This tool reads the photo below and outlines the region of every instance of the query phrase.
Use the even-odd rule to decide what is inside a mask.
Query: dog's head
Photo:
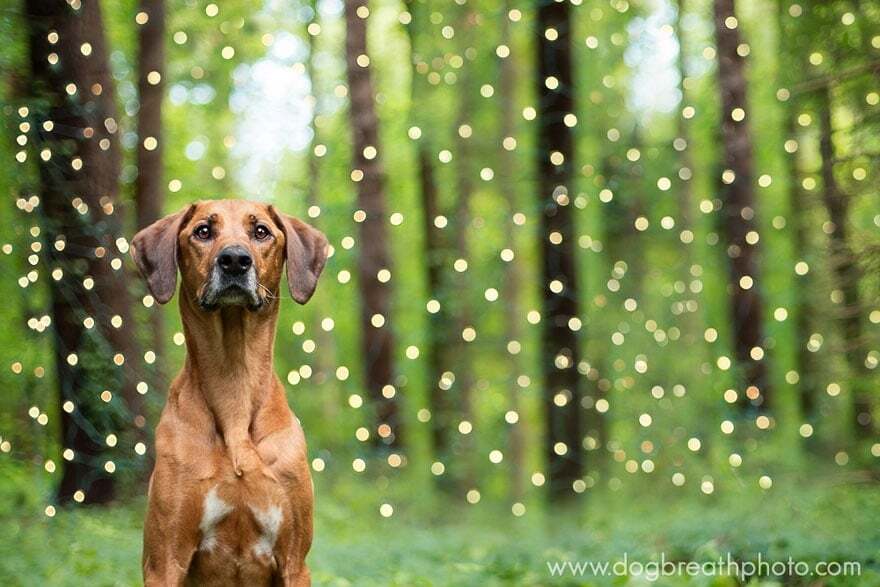
[[[183,290],[193,296],[202,310],[211,311],[223,306],[242,306],[254,311],[259,310],[278,290],[285,260],[290,294],[300,304],[306,303],[312,295],[327,258],[328,241],[321,232],[295,218],[278,212],[270,205],[240,200],[199,201],[178,212],[161,219],[137,233],[132,241],[132,255],[154,298],[160,303],[168,302],[176,290],[178,267],[182,276]]]

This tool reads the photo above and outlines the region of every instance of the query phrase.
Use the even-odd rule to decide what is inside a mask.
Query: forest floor
[[[345,487],[326,479],[319,481],[314,545],[309,560],[315,584],[336,586],[597,585],[738,585],[732,577],[663,577],[652,583],[646,574],[598,577],[588,571],[582,576],[553,577],[547,563],[566,561],[655,561],[663,554],[666,560],[709,561],[728,555],[740,560],[756,560],[759,552],[765,561],[805,561],[813,572],[818,561],[859,561],[861,576],[752,581],[750,585],[880,585],[880,484],[830,480],[785,484],[776,482],[769,492],[742,487],[706,496],[694,488],[676,493],[653,487],[606,494],[586,493],[576,509],[552,515],[537,502],[519,519],[484,500],[473,506],[456,506],[411,496],[410,504],[399,502],[391,518],[380,517],[377,505],[387,498],[365,482]],[[60,509],[55,517],[17,514],[7,501],[0,512],[0,585],[110,586],[140,584],[140,557],[143,502],[106,508]]]

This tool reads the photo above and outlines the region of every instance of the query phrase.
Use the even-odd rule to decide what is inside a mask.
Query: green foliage
[[[711,0],[663,1],[572,2],[576,82],[575,178],[569,190],[575,208],[585,385],[604,405],[608,439],[585,438],[588,462],[581,499],[563,513],[545,510],[544,400],[540,377],[539,197],[534,193],[535,127],[541,80],[535,80],[534,4],[499,0],[375,0],[370,3],[369,45],[388,209],[403,219],[389,226],[398,387],[408,437],[401,467],[355,436],[362,428],[376,431],[364,388],[356,280],[359,254],[341,3],[333,1],[216,2],[169,0],[163,137],[166,213],[201,198],[246,197],[267,200],[324,230],[334,250],[313,302],[302,308],[283,296],[275,365],[306,431],[317,479],[317,534],[312,561],[316,583],[332,585],[551,584],[543,561],[548,557],[603,558],[627,551],[647,558],[661,551],[694,561],[725,552],[781,557],[858,559],[871,566],[859,581],[827,584],[877,584],[877,438],[855,441],[851,423],[853,388],[877,386],[880,264],[880,210],[877,206],[880,10],[871,2],[739,0],[737,7],[747,65],[761,255],[757,282],[765,302],[765,349],[776,397],[771,428],[764,430],[723,400],[724,391],[743,387],[735,366],[722,366],[733,355],[727,251],[720,235],[720,106]],[[59,510],[54,519],[45,516],[63,465],[47,280],[39,207],[29,205],[37,190],[35,132],[19,108],[40,103],[29,95],[25,16],[17,8],[1,10],[0,85],[0,300],[0,524],[0,583],[137,584],[143,463],[126,434],[114,448],[125,491],[113,508]],[[473,185],[465,278],[445,266],[442,296],[455,311],[469,307],[477,338],[463,347],[476,377],[471,449],[452,458],[476,464],[475,486],[446,495],[436,491],[429,427],[422,416],[434,384],[424,359],[431,332],[417,154],[425,148],[436,171],[440,206],[452,231],[462,176]],[[862,370],[848,365],[838,318],[846,313],[828,253],[830,227],[820,171],[817,84],[832,85],[836,177],[851,201],[849,229],[861,268]],[[132,236],[137,114],[137,1],[102,2],[120,114],[126,237]],[[175,299],[167,308],[138,306],[132,336],[147,341],[150,312],[162,312],[169,340],[156,363],[173,375],[185,357]],[[510,245],[521,280],[516,305],[509,302],[501,251]],[[101,386],[116,394],[101,416],[127,423],[114,370],[108,368]],[[105,365],[111,350],[97,341],[83,352],[84,365]],[[525,432],[523,463],[512,463],[510,447],[514,425]],[[149,431],[164,401],[164,389],[148,390]],[[500,93],[500,70],[506,58],[515,72],[512,94]],[[512,109],[510,167],[506,169],[503,103]],[[645,95],[679,93],[670,107],[645,106]],[[815,394],[817,413],[806,418],[799,402],[806,389]],[[138,301],[146,292],[129,264],[123,273]],[[404,6],[412,12],[414,48],[405,29]],[[500,48],[502,23],[510,27],[509,54]],[[659,584],[729,585],[722,579]],[[509,420],[512,396],[520,401],[515,425]],[[380,503],[394,505],[391,519],[377,514]],[[475,29],[466,32],[461,21],[471,10]],[[479,505],[467,506],[467,490],[478,491]],[[513,478],[525,481],[523,495],[515,495]],[[527,509],[522,519],[510,513],[514,503]],[[640,579],[619,579],[606,584],[644,584]],[[366,473],[353,470],[354,459],[364,459]]]
[[[874,486],[830,484],[824,480],[790,485],[799,489],[764,492],[751,488],[735,489],[719,498],[664,491],[647,501],[640,492],[596,493],[587,508],[578,508],[562,518],[537,504],[521,518],[506,517],[496,504],[444,507],[401,492],[402,505],[391,519],[375,519],[376,504],[388,497],[348,478],[317,475],[318,502],[315,545],[309,559],[315,584],[331,586],[364,585],[643,585],[644,577],[551,577],[546,563],[558,561],[620,561],[657,561],[662,552],[668,560],[708,562],[730,554],[736,560],[786,561],[789,557],[812,565],[820,561],[859,561],[861,576],[828,578],[827,585],[869,585],[880,581],[876,558],[880,545],[880,533],[874,518],[863,514],[880,508],[880,493]],[[136,585],[141,581],[136,563],[140,556],[142,500],[122,508],[64,510],[54,518],[1,515],[7,539],[0,543],[0,579],[4,584],[83,585]],[[736,585],[730,578],[664,577],[655,585]],[[807,585],[809,580],[793,579],[788,584]],[[771,578],[765,577],[755,584],[772,585]]]

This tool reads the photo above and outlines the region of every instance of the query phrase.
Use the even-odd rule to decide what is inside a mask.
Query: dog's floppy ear
[[[293,299],[300,304],[305,304],[312,296],[315,290],[318,278],[323,270],[327,258],[328,246],[328,241],[324,234],[311,226],[291,216],[278,212],[274,207],[270,206],[270,212],[279,228],[284,232],[286,241],[286,251],[287,275],[289,290]]]
[[[177,259],[178,249],[178,237],[182,226],[192,214],[193,206],[190,206],[174,214],[165,217],[139,231],[134,237],[131,244],[131,255],[141,273],[147,282],[148,288],[155,299],[161,304],[167,303],[175,293],[177,282],[178,263]]]

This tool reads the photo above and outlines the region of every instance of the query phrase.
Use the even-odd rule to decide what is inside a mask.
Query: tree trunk
[[[583,463],[580,378],[577,369],[580,358],[579,342],[576,334],[569,326],[569,319],[578,316],[577,280],[574,245],[576,238],[572,208],[568,194],[574,155],[573,131],[563,123],[564,116],[574,111],[572,66],[571,61],[571,31],[570,4],[562,2],[540,2],[537,8],[535,36],[538,53],[538,72],[536,89],[538,96],[538,147],[537,151],[538,197],[541,224],[538,236],[542,271],[541,363],[544,382],[544,400],[547,422],[545,453],[548,461],[549,497],[554,501],[574,495],[571,485],[582,476]],[[551,42],[544,33],[549,27],[556,30],[559,37]],[[552,77],[558,81],[556,89],[546,87],[545,81]]]
[[[814,424],[818,417],[815,404],[817,394],[815,376],[813,365],[814,358],[808,347],[808,342],[811,336],[812,310],[809,298],[813,282],[812,277],[808,274],[798,277],[797,298],[795,305],[795,334],[797,342],[797,354],[799,381],[799,407],[804,422]],[[806,195],[800,188],[800,173],[797,153],[791,153],[786,156],[789,179],[789,197],[792,215],[795,254],[797,259],[804,260],[808,257],[808,228]],[[793,139],[796,137],[794,115],[793,111],[786,114],[786,137]]]
[[[842,294],[843,307],[838,317],[838,321],[845,349],[845,355],[853,385],[854,421],[855,430],[859,438],[872,438],[874,430],[870,392],[865,385],[865,373],[862,340],[863,336],[861,304],[858,290],[860,274],[848,236],[849,197],[842,190],[836,180],[834,173],[835,150],[833,142],[832,109],[831,91],[829,85],[818,91],[820,139],[821,173],[823,184],[823,201],[834,229],[829,233],[831,264],[838,289]]]
[[[718,70],[722,107],[722,146],[724,168],[733,173],[732,179],[722,184],[722,230],[729,258],[733,343],[737,367],[748,389],[741,397],[753,397],[750,404],[764,410],[770,406],[771,399],[765,361],[751,357],[754,348],[762,348],[764,333],[762,300],[759,292],[758,273],[758,242],[749,243],[749,233],[756,231],[753,178],[753,153],[748,120],[747,83],[743,58],[738,55],[737,49],[741,42],[738,27],[731,28],[726,21],[735,16],[734,0],[714,0],[714,19],[718,58]],[[747,113],[738,122],[735,118],[741,113]],[[743,398],[742,405],[748,405],[749,400]]]
[[[621,212],[617,219],[619,223],[617,230],[618,237],[614,239],[620,241],[615,248],[620,252],[616,258],[625,262],[625,268],[621,267],[620,289],[618,295],[639,300],[644,299],[645,285],[649,268],[644,236],[636,229],[636,223],[639,218],[648,216],[643,195],[646,186],[645,163],[641,160],[633,162],[626,160],[621,177],[622,188],[608,206],[613,210],[616,201]],[[633,127],[629,143],[642,154],[645,150],[641,127],[637,122]]]
[[[367,7],[367,0],[345,0],[346,36],[346,65],[350,97],[350,114],[353,137],[353,168],[364,175],[358,183],[358,207],[366,215],[360,226],[359,290],[361,298],[362,349],[366,385],[375,407],[379,433],[385,443],[395,447],[401,444],[401,424],[396,394],[390,386],[394,386],[394,344],[390,320],[391,282],[381,282],[377,276],[381,269],[392,269],[387,239],[384,173],[380,161],[378,122],[374,105],[374,96],[367,54],[367,21],[356,13],[360,7]]]
[[[163,146],[161,111],[164,91],[165,61],[165,11],[164,0],[140,0],[139,11],[147,14],[147,22],[138,26],[138,78],[139,106],[137,122],[138,145],[137,152],[137,163],[138,173],[135,188],[136,216],[137,229],[141,229],[156,221],[162,214],[164,199],[162,154]],[[152,387],[158,391],[165,386],[165,375],[161,368],[165,361],[165,334],[163,313],[156,303],[149,311],[150,329],[150,343],[158,359],[153,366],[155,375]]]
[[[416,65],[419,27],[424,21],[419,3],[408,0],[407,4],[412,20],[406,27],[410,42],[413,61],[411,96],[414,120],[418,122],[422,135],[417,144],[417,154],[419,169],[419,189],[423,214],[423,230],[425,242],[426,281],[429,298],[439,303],[437,310],[429,313],[428,339],[426,343],[426,358],[429,386],[427,395],[431,414],[430,425],[434,460],[444,464],[446,472],[436,478],[439,487],[447,491],[460,489],[456,471],[452,470],[454,459],[453,441],[456,421],[461,416],[454,393],[462,383],[459,372],[454,379],[448,375],[457,363],[454,353],[462,341],[455,333],[456,319],[452,309],[454,303],[449,295],[451,288],[444,278],[444,269],[448,268],[451,261],[450,244],[446,238],[445,229],[435,225],[435,219],[441,215],[440,198],[431,151],[433,131],[425,118],[416,114],[422,101],[428,100],[426,84]]]
[[[62,0],[26,0],[33,92],[43,100],[36,102],[32,115],[40,154],[40,176],[48,267],[63,272],[49,279],[55,335],[55,350],[62,436],[60,448],[74,450],[74,460],[64,460],[58,500],[68,502],[78,490],[84,490],[86,503],[103,503],[114,498],[115,482],[104,462],[110,459],[106,436],[130,425],[122,421],[133,417],[135,425],[142,428],[146,421],[140,412],[132,373],[138,354],[131,331],[130,302],[116,240],[120,233],[122,210],[115,205],[119,190],[118,177],[121,163],[113,89],[99,3],[87,0],[76,11]],[[107,405],[100,397],[105,390],[114,395]],[[117,397],[121,393],[130,411]],[[121,318],[120,328],[111,324]]]
[[[307,202],[309,206],[319,206],[321,200],[320,187],[321,177],[320,160],[314,152],[314,148],[319,142],[316,118],[319,114],[319,91],[317,87],[317,73],[315,67],[315,56],[317,49],[317,38],[306,30],[304,33],[308,41],[309,52],[306,61],[306,72],[310,81],[314,109],[310,124],[312,138],[308,156],[308,177]],[[323,329],[322,318],[326,311],[327,301],[323,298],[313,300],[315,316],[312,328],[316,341],[316,380],[320,385],[332,379],[336,353],[335,341],[332,335]],[[332,421],[339,415],[339,403],[337,395],[326,390],[322,393],[323,401],[322,409],[324,417]],[[317,2],[313,1],[309,3],[314,15],[312,22],[318,23]]]
[[[681,104],[687,103],[685,83],[686,74],[684,40],[682,23],[685,9],[685,0],[677,0],[677,11],[675,23],[675,32],[679,45],[679,50],[677,60],[677,65],[680,75],[679,87],[681,94]],[[693,200],[690,180],[682,180],[677,189],[678,193],[681,230],[693,230]],[[690,150],[690,131],[687,119],[679,113],[677,120],[678,127],[677,131],[678,137],[684,141],[684,146],[680,151],[679,160],[680,168],[686,168],[693,171],[693,163]],[[691,247],[687,246],[687,263],[689,271],[691,258]]]
[[[434,220],[439,214],[437,186],[430,154],[426,145],[423,141],[418,147],[419,171],[419,185],[423,214],[423,228],[425,237],[427,285],[430,298],[439,302],[439,309],[429,315],[427,350],[426,355],[429,385],[428,399],[431,413],[431,430],[434,458],[445,465],[449,463],[454,412],[448,386],[443,376],[444,366],[448,364],[446,351],[450,342],[446,333],[452,321],[445,298],[442,293],[442,275],[446,247],[441,229],[434,226]],[[448,476],[437,477],[442,487],[449,488]]]
[[[471,266],[469,238],[474,171],[470,141],[474,140],[473,135],[464,138],[458,130],[464,125],[474,126],[469,123],[477,106],[473,99],[475,95],[471,79],[472,73],[466,68],[461,68],[458,78],[458,109],[455,126],[455,200],[451,222],[453,230],[453,240],[456,259],[464,259]],[[454,396],[461,419],[474,424],[473,397],[474,377],[471,358],[472,352],[471,344],[463,339],[462,334],[466,328],[473,327],[473,316],[471,304],[471,291],[472,273],[455,271],[450,287],[455,296],[448,296],[448,301],[453,306],[454,318],[447,328],[452,327],[453,331],[448,333],[448,342],[451,358],[446,367],[454,376],[453,389],[457,390]],[[461,435],[454,476],[463,490],[471,488],[477,483],[474,459],[474,434]],[[473,37],[475,14],[470,6],[463,6],[458,26],[459,52],[465,54]]]
[[[815,424],[818,417],[816,402],[818,395],[814,358],[808,345],[811,334],[813,309],[810,302],[810,296],[815,284],[811,273],[797,277],[796,298],[794,306],[795,335],[797,344],[798,402],[801,416],[804,423]],[[809,227],[809,211],[811,203],[807,195],[801,188],[801,173],[798,150],[785,155],[789,187],[789,203],[793,229],[793,243],[795,258],[805,262],[810,256]],[[780,87],[791,87],[801,79],[792,57],[798,51],[786,45],[780,57]],[[784,141],[798,140],[796,125],[797,102],[793,93],[785,108]],[[785,24],[788,17],[788,2],[780,1],[777,6],[777,30],[780,39],[785,39],[789,32]],[[814,434],[805,444],[813,449],[816,444]]]
[[[501,298],[505,305],[507,317],[505,322],[505,340],[521,342],[523,336],[521,290],[523,286],[516,237],[517,227],[512,219],[517,210],[517,201],[516,158],[511,151],[501,148],[498,175],[500,189],[505,196],[507,208],[506,247],[514,252],[514,258],[506,264]],[[520,391],[516,382],[518,375],[523,372],[522,355],[518,353],[510,358],[510,380],[505,382],[508,389],[508,408],[519,415],[518,421],[510,425],[508,437],[508,460],[510,464],[510,496],[512,501],[519,501],[525,496],[525,445],[527,420],[521,412]],[[499,88],[500,92],[501,139],[515,136],[515,101],[516,75],[512,55],[499,60],[500,70]],[[510,2],[506,0],[500,16],[501,44],[510,47],[512,43],[509,18]]]
[[[691,177],[679,174],[680,182],[675,188],[678,194],[679,222],[680,228],[679,233],[694,230],[694,206]],[[689,173],[693,172],[694,166],[691,150],[691,130],[688,120],[679,112],[677,119],[677,139],[684,142],[680,145],[674,143],[674,147],[679,153],[679,170],[687,169]],[[687,91],[685,85],[686,74],[683,23],[685,7],[685,0],[678,0],[675,24],[675,32],[679,45],[677,61],[680,77],[681,106],[687,103]],[[702,330],[699,315],[687,307],[692,293],[685,293],[681,321],[684,343],[701,347]],[[691,271],[694,260],[694,244],[684,243],[683,265],[679,271],[685,285],[691,281]]]

